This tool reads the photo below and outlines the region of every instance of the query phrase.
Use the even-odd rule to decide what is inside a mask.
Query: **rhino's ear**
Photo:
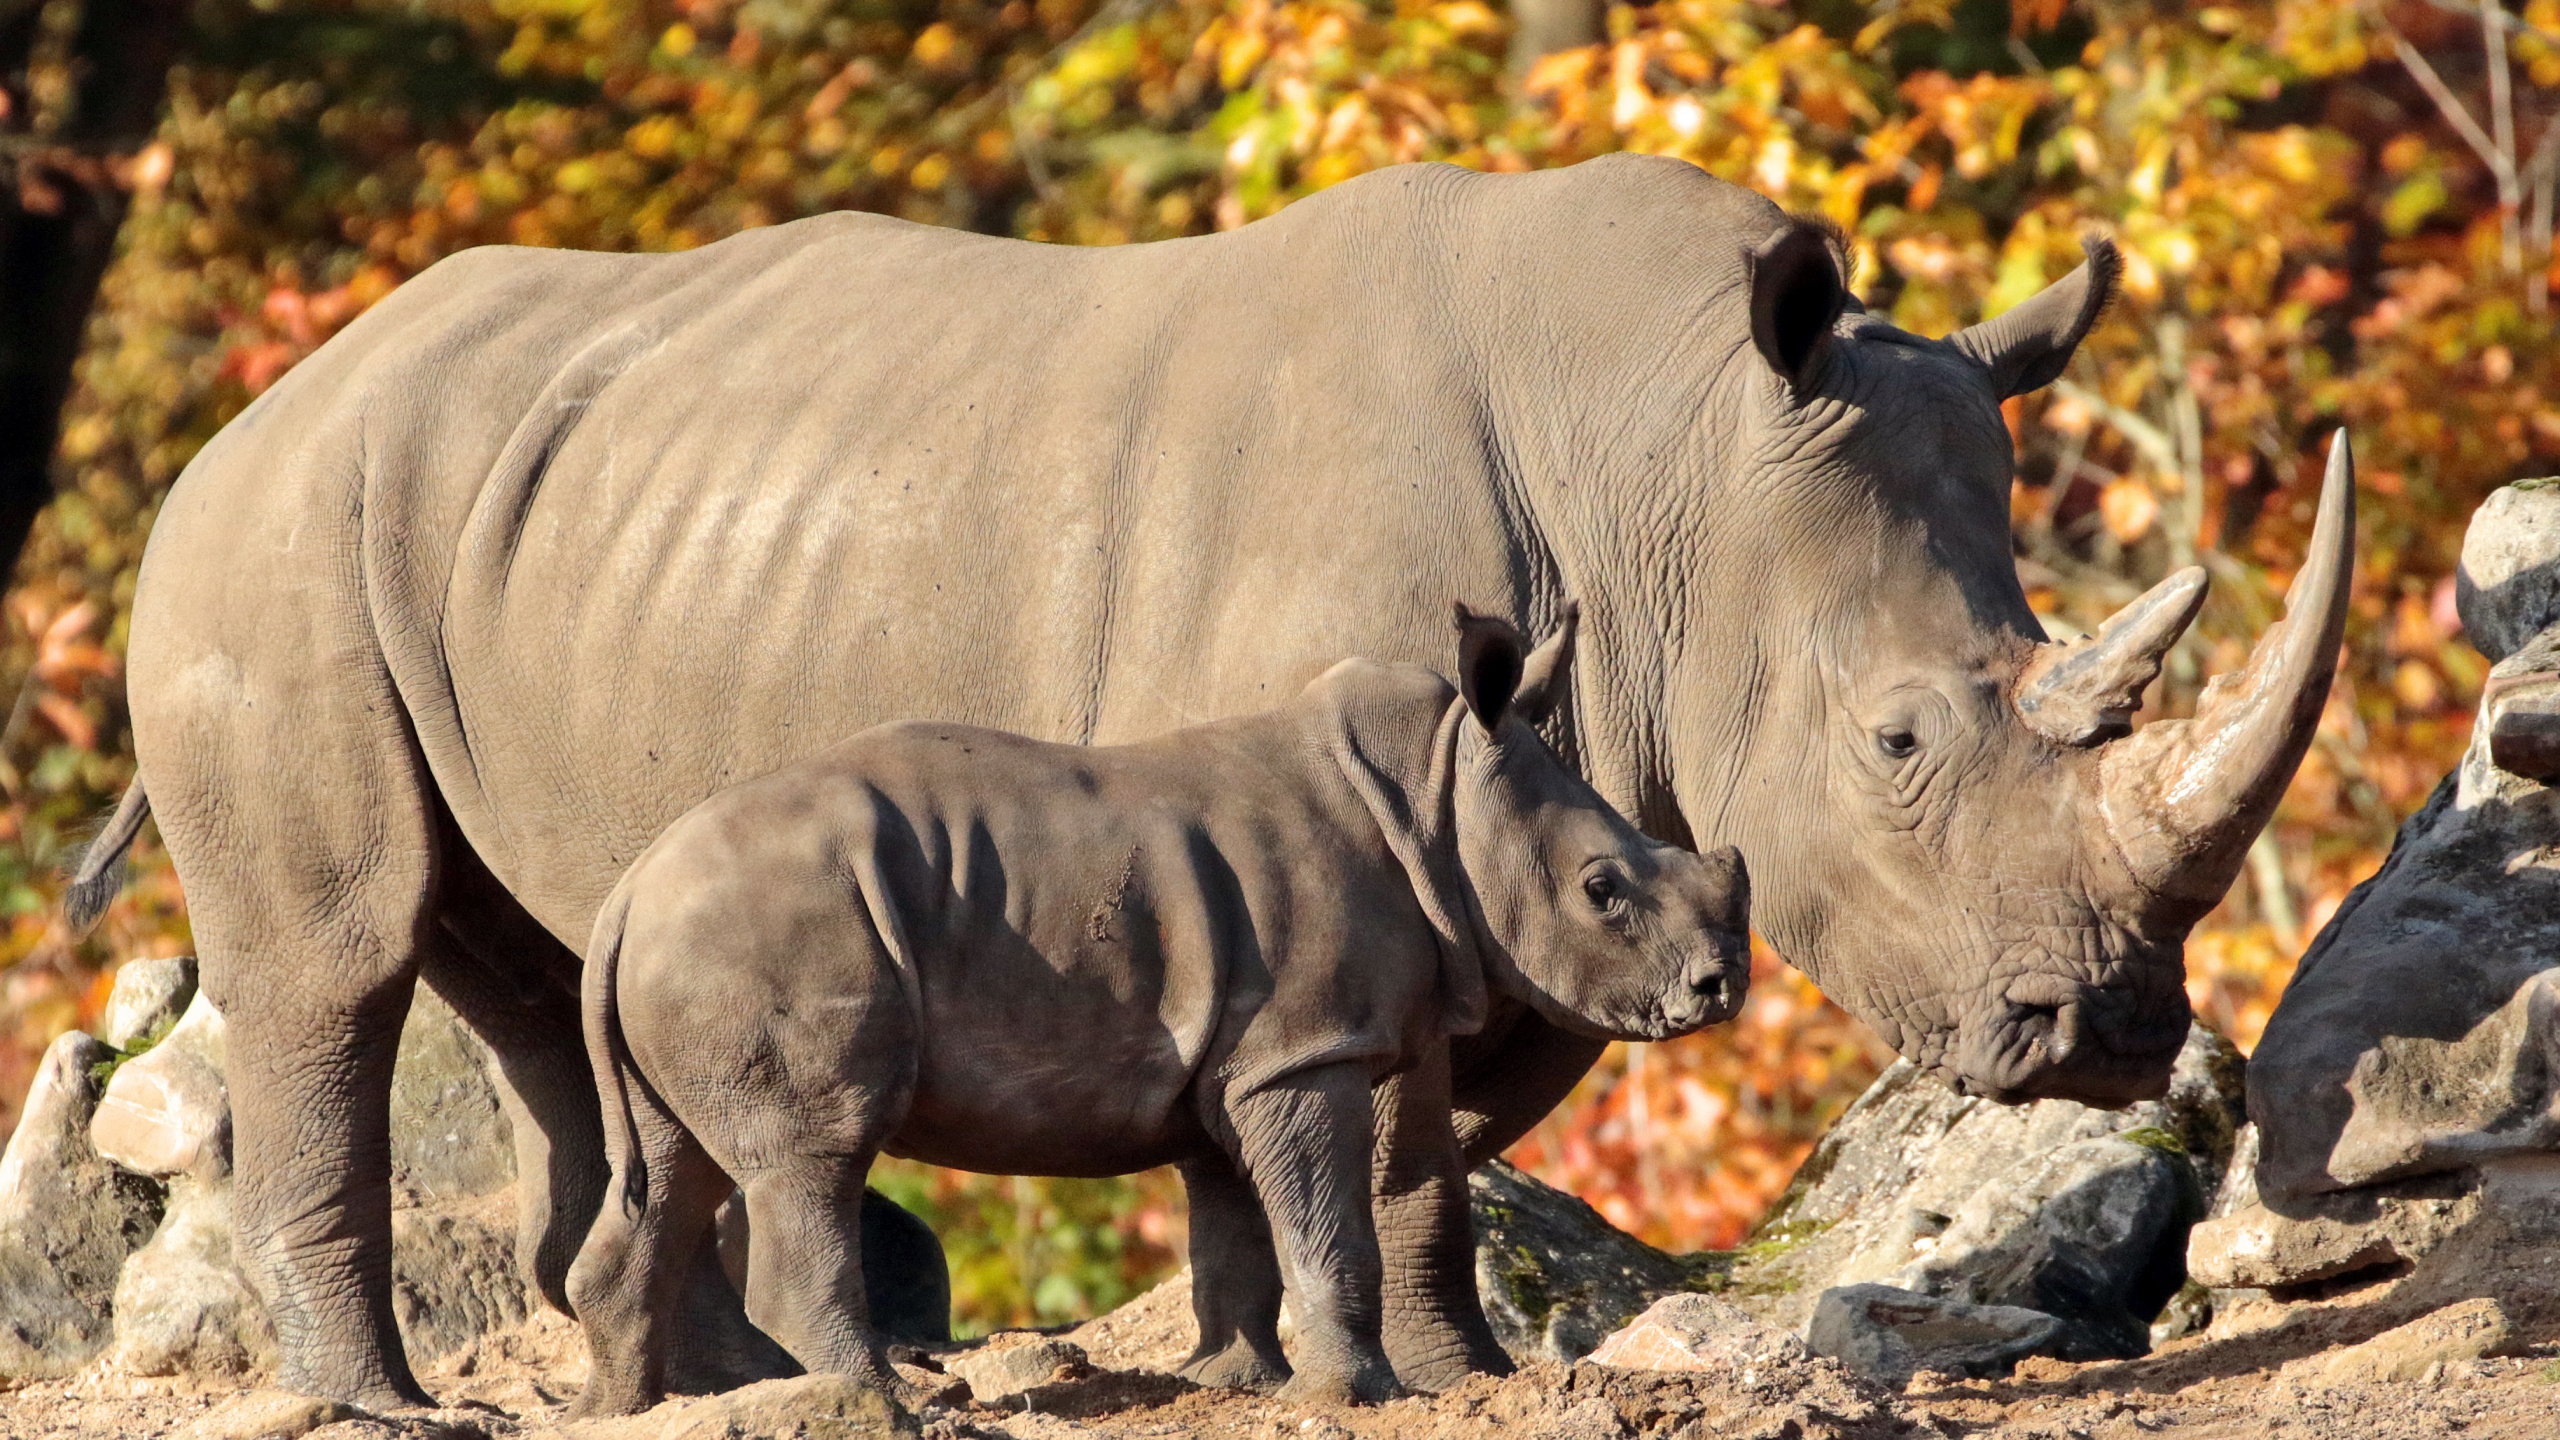
[[[1496,730],[1519,690],[1524,672],[1524,646],[1521,635],[1510,622],[1497,616],[1476,613],[1462,602],[1455,605],[1455,621],[1460,634],[1458,658],[1458,685],[1469,711],[1488,734]]]
[[[1523,676],[1510,704],[1511,711],[1533,726],[1544,723],[1565,694],[1574,653],[1579,610],[1578,602],[1569,600],[1564,605],[1557,630],[1525,658]]]
[[[1954,334],[1949,340],[1963,353],[1989,368],[1995,394],[2002,399],[2036,390],[2059,378],[2077,347],[2112,299],[2122,266],[2119,253],[2109,240],[2094,235],[2083,238],[2084,262],[2066,277],[1997,317]]]
[[[1745,252],[1751,288],[1751,322],[1754,344],[1766,362],[1801,397],[1815,382],[1834,326],[1849,301],[1840,266],[1836,232],[1819,222],[1793,218],[1782,229]]]

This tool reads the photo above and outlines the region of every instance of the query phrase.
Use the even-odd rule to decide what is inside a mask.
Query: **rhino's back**
[[[1453,596],[1500,607],[1561,584],[1517,489],[1519,456],[1498,405],[1547,404],[1543,387],[1488,396],[1486,309],[1570,262],[1520,240],[1552,213],[1594,237],[1676,230],[1684,203],[1730,199],[1696,172],[1667,162],[1503,179],[1417,166],[1365,177],[1234,234],[1103,251],[1034,245],[839,215],[754,232],[678,257],[468,252],[409,285],[291,374],[190,470],[155,538],[136,629],[137,687],[150,644],[186,645],[271,610],[280,590],[344,588],[350,573],[444,803],[496,875],[564,942],[582,946],[597,903],[652,836],[701,797],[881,721],[920,713],[1068,740],[1129,738],[1269,704],[1344,654],[1437,660]],[[208,608],[206,575],[292,535],[306,549],[274,573],[230,578]],[[1502,343],[1577,344],[1514,319]],[[1646,221],[1616,230],[1593,201]],[[1628,328],[1568,307],[1573,324]]]

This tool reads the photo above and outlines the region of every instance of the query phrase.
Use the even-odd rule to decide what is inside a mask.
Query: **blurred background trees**
[[[2469,509],[2494,485],[2560,467],[2560,385],[2549,314],[2560,125],[2560,0],[2259,0],[2212,6],[2107,0],[1667,0],[1647,6],[1551,0],[943,0],[193,0],[0,0],[0,356],[16,418],[0,428],[0,517],[37,474],[59,493],[30,531],[5,603],[6,673],[18,680],[0,743],[0,1094],[12,1107],[45,1040],[96,1015],[114,962],[188,947],[178,884],[152,848],[99,933],[75,942],[57,921],[57,867],[131,774],[118,671],[136,566],[155,506],[204,438],[345,322],[443,254],[485,243],[672,250],[836,207],[1067,244],[1117,244],[1236,227],[1367,169],[1417,159],[1514,172],[1626,149],[1675,155],[1845,227],[1869,306],[1935,335],[2008,307],[2076,264],[2083,232],[2111,233],[2127,251],[2126,290],[2062,385],[2007,407],[2020,458],[2012,499],[2021,577],[2057,634],[2086,628],[2176,565],[2206,563],[2218,581],[2202,621],[2174,652],[2149,713],[2179,714],[2273,616],[2302,550],[2326,431],[2352,426],[2361,456],[2365,538],[2345,665],[2317,745],[2236,890],[2189,944],[2197,1013],[2249,1046],[2302,948],[2462,749],[2485,665],[2459,641],[2449,579]],[[1678,1248],[1737,1243],[1827,1122],[1890,1057],[1766,953],[1753,1000],[1735,1025],[1675,1044],[1618,1048],[1516,1157],[1641,1235]],[[1166,1177],[1059,1184],[884,1167],[882,1185],[935,1220],[952,1251],[964,1321],[1061,1320],[1116,1303],[1175,1263],[1181,1219]],[[26,270],[24,237],[74,216],[124,218],[60,409],[38,387],[39,311],[66,303],[78,270]],[[173,64],[83,37],[167,15]],[[133,87],[161,96],[132,121]]]

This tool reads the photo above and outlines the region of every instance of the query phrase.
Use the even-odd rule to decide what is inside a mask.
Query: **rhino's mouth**
[[[2171,987],[2176,1003],[2166,1004],[2122,986],[2095,987],[2057,975],[2032,974],[2015,978],[2001,994],[1998,1010],[1987,1025],[1965,1027],[1951,1067],[1950,1083],[1959,1093],[2013,1105],[2044,1099],[2066,1099],[2102,1108],[2113,1108],[2164,1095],[2191,1019],[2180,992]]]

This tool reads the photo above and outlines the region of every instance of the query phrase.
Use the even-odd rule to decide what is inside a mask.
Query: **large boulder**
[[[1479,1296],[1496,1337],[1515,1361],[1576,1362],[1664,1295],[1719,1284],[1724,1257],[1683,1258],[1663,1252],[1615,1228],[1586,1203],[1496,1159],[1469,1177]]]
[[[2168,1095],[2121,1111],[2103,1111],[2056,1099],[2013,1108],[1957,1094],[1898,1061],[1834,1124],[1733,1265],[1725,1293],[1773,1322],[1802,1329],[1830,1289],[1880,1283],[1941,1299],[2045,1311],[2061,1322],[2042,1342],[2053,1352],[2087,1356],[2138,1353],[2147,1345],[2146,1323],[2183,1282],[2187,1234],[2230,1169],[2242,1120],[2244,1061],[2227,1041],[2198,1025],[2178,1059]]]
[[[175,1023],[190,1003],[197,989],[196,962],[193,956],[166,958],[139,958],[126,961],[114,971],[114,983],[102,1019],[98,1038],[121,1051],[131,1053],[144,1049]]]
[[[67,1375],[109,1343],[111,1303],[119,1271],[130,1254],[148,1238],[163,1208],[160,1187],[98,1159],[86,1136],[100,1096],[96,1073],[118,1057],[116,1049],[76,1031],[58,1038],[47,1051],[0,1164],[0,1381]]]
[[[2524,481],[2496,492],[2474,514],[2456,587],[2467,634],[2493,661],[2465,758],[2401,830],[2382,870],[2352,892],[2307,950],[2253,1056],[2251,1112],[2260,1132],[2259,1193],[2268,1204],[2290,1214],[2320,1194],[2560,1149],[2560,794],[2550,782],[2560,779],[2560,480]]]

